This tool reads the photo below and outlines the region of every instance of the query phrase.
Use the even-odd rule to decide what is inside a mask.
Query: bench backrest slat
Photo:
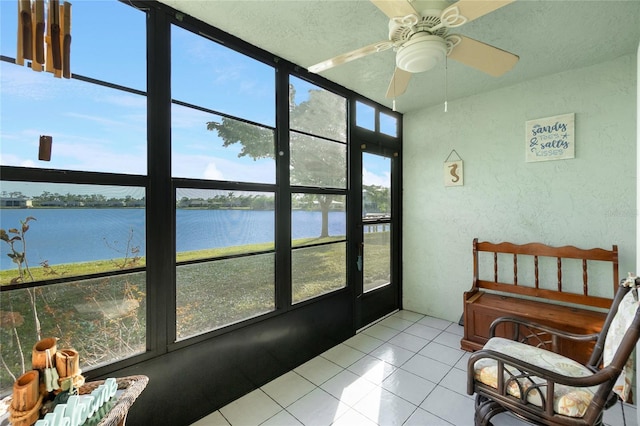
[[[503,292],[544,298],[562,302],[575,303],[594,307],[609,308],[612,299],[589,295],[588,280],[588,261],[600,261],[611,262],[613,269],[612,283],[613,295],[617,290],[619,281],[618,270],[618,250],[616,245],[612,245],[612,251],[599,248],[587,249],[582,249],[572,246],[554,247],[539,243],[531,243],[519,245],[507,242],[497,243],[479,242],[477,238],[473,242],[473,267],[474,281],[473,285],[474,289],[483,288]],[[562,272],[562,259],[580,259],[582,263],[582,294],[563,291]],[[541,289],[539,279],[539,257],[557,258],[557,290]],[[518,274],[518,255],[528,255],[533,257],[534,265],[534,286],[520,285]],[[513,283],[503,283],[499,281],[498,272],[498,253],[513,255]],[[480,252],[488,252],[493,254],[493,269],[494,281],[480,280],[479,275],[479,263],[478,256]]]
[[[562,258],[558,256],[557,261],[557,275],[558,279],[557,284],[557,290],[558,292],[562,292]]]

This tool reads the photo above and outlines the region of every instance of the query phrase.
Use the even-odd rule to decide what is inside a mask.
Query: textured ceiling
[[[445,103],[445,94],[449,101],[547,75],[591,65],[636,52],[640,38],[640,0],[615,1],[563,0],[519,0],[450,32],[465,35],[519,55],[521,59],[512,70],[500,77],[492,77],[454,61],[448,61],[445,86],[445,68],[443,64],[430,71],[413,75],[407,92],[396,100],[397,111],[406,112]],[[300,66],[307,67],[332,57],[388,38],[387,17],[368,0],[263,0],[259,1],[237,0],[162,0],[162,2]],[[384,97],[395,66],[395,52],[386,50],[322,72],[326,78],[391,108],[391,100]],[[414,1],[424,5],[424,0]]]

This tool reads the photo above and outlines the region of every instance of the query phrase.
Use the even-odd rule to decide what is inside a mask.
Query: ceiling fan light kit
[[[403,70],[413,73],[425,72],[433,68],[443,61],[447,53],[447,45],[444,39],[438,36],[430,35],[427,33],[416,33],[413,38],[398,49],[396,56],[396,65]]]
[[[392,47],[396,52],[396,67],[386,94],[387,98],[394,99],[406,91],[412,74],[424,72],[434,68],[446,58],[450,59],[496,77],[508,72],[518,61],[518,56],[498,48],[459,34],[449,34],[449,29],[456,28],[507,5],[516,0],[492,0],[488,1],[468,0],[460,0],[452,4],[441,1],[423,1],[419,11],[412,5],[413,0],[369,0],[389,18],[388,29],[388,39],[329,59],[308,68],[309,72],[319,72]]]

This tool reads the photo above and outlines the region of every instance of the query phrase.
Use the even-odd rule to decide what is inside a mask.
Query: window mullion
[[[148,49],[147,54],[148,104],[148,140],[147,147],[148,169],[147,229],[148,303],[148,346],[149,350],[166,351],[167,344],[175,339],[175,230],[174,211],[175,205],[171,177],[171,88],[170,23],[166,14],[156,9],[150,9],[147,24]],[[161,228],[165,232],[158,232]]]
[[[276,309],[288,309],[292,304],[291,287],[291,192],[289,162],[290,158],[289,141],[289,74],[280,66],[276,71],[276,167],[276,225],[275,229],[276,233],[275,243],[276,251]]]

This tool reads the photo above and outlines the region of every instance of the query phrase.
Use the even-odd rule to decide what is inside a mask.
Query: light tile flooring
[[[294,425],[317,426],[327,425],[344,426],[404,425],[409,426],[468,426],[473,424],[474,397],[466,394],[466,364],[469,354],[459,349],[463,329],[458,324],[408,311],[399,311],[362,331],[350,339],[202,419],[191,426],[285,426]],[[605,424],[611,426],[624,425],[622,407],[618,405],[605,412]],[[503,412],[493,419],[494,426],[520,426],[526,424]],[[625,405],[624,414],[627,426],[637,426],[635,406]]]

